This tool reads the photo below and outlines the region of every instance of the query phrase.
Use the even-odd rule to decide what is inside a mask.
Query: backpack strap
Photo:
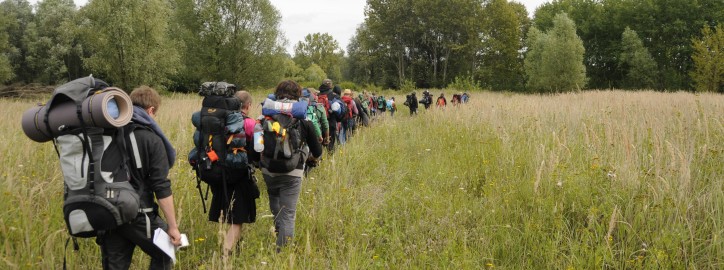
[[[131,123],[119,130],[119,137],[123,139],[118,141],[118,143],[123,145],[121,149],[125,149],[127,151],[121,151],[127,164],[132,165],[127,169],[134,171],[140,175],[139,171],[144,168],[140,157],[140,153],[135,132],[136,129],[145,129],[152,131],[151,129],[145,126]],[[144,208],[139,208],[138,213],[142,213],[145,217],[146,225],[146,235],[149,240],[152,237],[151,230],[151,222],[148,213],[152,213],[154,209],[150,207]],[[144,193],[144,185],[140,183],[141,179],[134,179],[134,173],[129,173],[132,181],[138,181],[138,186],[140,190],[136,191],[142,196]],[[125,144],[127,138],[131,148]],[[129,158],[127,153],[131,154],[134,158]]]
[[[146,225],[146,235],[148,239],[151,239],[152,236],[151,231],[151,222],[149,217],[148,214],[149,213],[153,212],[154,209],[152,208],[141,208],[137,211],[140,213],[143,213],[145,217]]]

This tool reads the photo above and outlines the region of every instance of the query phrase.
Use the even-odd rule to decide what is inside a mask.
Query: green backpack
[[[307,108],[306,113],[306,120],[312,122],[315,131],[318,136],[321,137],[322,133],[321,134],[321,129],[319,121],[319,118],[316,113],[317,112],[316,105],[317,104],[313,105],[309,105]]]
[[[378,109],[383,110],[385,110],[386,106],[386,101],[384,97],[385,96],[379,96],[377,97]]]

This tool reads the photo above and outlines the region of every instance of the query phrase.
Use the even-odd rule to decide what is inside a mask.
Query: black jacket
[[[162,199],[172,195],[171,184],[168,175],[170,167],[168,163],[167,154],[162,139],[151,130],[143,126],[131,123],[124,128],[129,157],[130,172],[132,176],[132,184],[139,194],[142,208],[153,208],[156,212],[158,207],[153,198]]]

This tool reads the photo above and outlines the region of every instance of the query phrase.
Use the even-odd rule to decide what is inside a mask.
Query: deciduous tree
[[[692,39],[694,51],[692,58],[696,67],[690,74],[695,84],[696,90],[700,92],[724,92],[724,30],[721,23],[712,29],[706,24],[701,31],[701,37]]]
[[[585,88],[586,79],[585,74],[585,66],[583,63],[583,58],[585,51],[581,39],[577,36],[575,23],[564,13],[559,13],[554,19],[552,29],[546,33],[536,33],[537,30],[532,30],[529,37],[531,47],[526,62],[526,69],[529,80],[528,86],[532,91],[555,92],[563,92]]]
[[[14,81],[32,82],[34,72],[28,64],[27,58],[29,40],[27,37],[28,26],[32,24],[34,17],[31,6],[27,0],[5,0],[0,3],[0,16],[4,22],[4,30],[7,34],[7,46],[4,53],[11,66]]]
[[[82,50],[76,34],[76,18],[77,11],[73,0],[45,0],[37,4],[35,20],[29,27],[27,35],[29,39],[27,60],[28,64],[35,73],[34,81],[50,85],[72,80],[81,76],[70,71],[78,71]]]
[[[184,46],[182,57],[185,67],[182,73],[183,81],[229,81],[244,87],[271,87],[284,77],[284,40],[279,29],[281,18],[280,14],[268,0],[237,1],[233,0],[175,0],[176,11],[174,28],[179,30]]]
[[[650,88],[654,86],[654,77],[656,73],[656,64],[648,50],[643,44],[636,32],[627,27],[622,35],[621,42],[621,52],[619,58],[620,69],[625,73],[625,78],[623,82],[623,88],[633,89]]]
[[[304,68],[308,68],[313,64],[317,64],[328,75],[330,79],[338,81],[342,79],[340,64],[344,53],[339,46],[338,42],[333,37],[327,33],[314,33],[306,35],[303,41],[298,42],[294,47],[294,61]]]
[[[83,29],[84,44],[87,44],[92,55],[84,59],[84,63],[92,73],[100,73],[102,77],[127,90],[143,84],[159,87],[164,87],[170,82],[169,77],[176,73],[180,62],[176,44],[169,38],[169,20],[172,12],[166,0],[131,0],[122,2],[109,0],[95,0],[88,3],[82,11],[85,20],[82,25]]]

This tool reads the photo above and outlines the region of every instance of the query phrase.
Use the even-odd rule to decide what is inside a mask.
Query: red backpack
[[[327,117],[329,117],[330,105],[328,97],[326,94],[322,94],[320,93],[317,97],[317,103],[323,104]]]
[[[348,109],[346,115],[345,119],[350,119],[354,117],[353,112],[355,106],[352,104],[353,100],[351,97],[347,96],[343,96],[342,99],[342,100],[346,105]]]

